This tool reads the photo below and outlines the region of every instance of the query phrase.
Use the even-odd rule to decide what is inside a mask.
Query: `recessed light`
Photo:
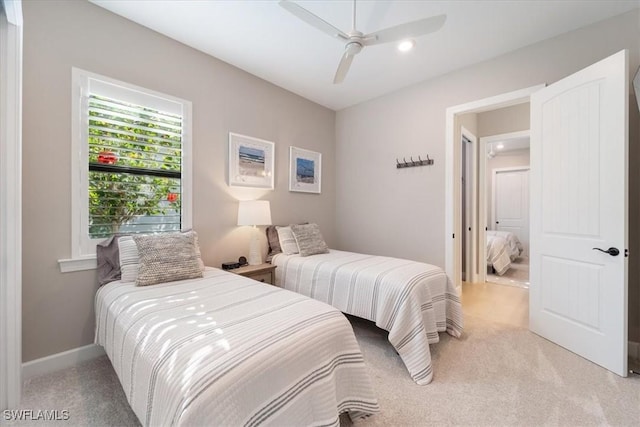
[[[403,52],[407,52],[411,50],[415,45],[415,41],[411,39],[407,39],[400,42],[397,47],[399,51]]]
[[[500,143],[495,147],[498,149],[503,149],[504,147],[505,146],[501,143]]]

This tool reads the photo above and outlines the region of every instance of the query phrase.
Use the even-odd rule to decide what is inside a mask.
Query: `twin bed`
[[[433,374],[429,345],[439,341],[439,332],[446,332],[455,337],[460,337],[462,330],[462,312],[460,298],[455,288],[442,269],[428,264],[393,258],[332,250],[327,253],[304,257],[297,254],[292,255],[276,254],[271,261],[276,265],[276,285],[329,304],[345,313],[372,321],[380,328],[389,332],[388,339],[402,359],[414,382],[422,385],[431,382]]]
[[[185,280],[141,287],[132,282],[115,281],[100,288],[96,297],[96,342],[104,348],[118,376],[131,407],[143,425],[292,425],[339,425],[339,414],[346,412],[355,420],[379,412],[378,405],[363,358],[348,320],[337,309],[297,294],[216,269],[206,269],[202,278]]]
[[[429,344],[438,342],[440,331],[459,337],[462,331],[462,314],[459,294],[440,268],[418,262],[332,250],[310,256],[277,254],[272,261],[276,266],[276,286],[266,285],[238,275],[208,267],[197,277],[141,286],[140,277],[132,279],[128,273],[138,262],[141,277],[145,269],[142,250],[139,257],[130,238],[125,249],[121,246],[122,278],[102,286],[96,296],[96,343],[104,347],[133,410],[143,425],[306,425],[339,425],[339,414],[346,413],[354,420],[365,418],[380,411],[363,357],[350,324],[342,312],[370,320],[389,333],[388,337],[416,384],[428,384],[434,376]]]

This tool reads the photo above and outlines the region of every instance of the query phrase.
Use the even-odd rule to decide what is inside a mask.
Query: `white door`
[[[531,163],[530,330],[622,376],[627,376],[627,213],[628,80],[627,53],[626,49],[533,94],[531,98]],[[613,248],[608,254],[594,248],[606,250]]]
[[[493,208],[492,215],[493,221],[492,228],[496,230],[512,232],[517,236],[525,249],[522,256],[528,256],[529,236],[529,172],[528,168],[524,169],[510,168],[508,169],[495,169],[493,177]]]

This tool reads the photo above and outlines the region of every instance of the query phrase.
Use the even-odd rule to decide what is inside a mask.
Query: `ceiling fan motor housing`
[[[354,55],[359,53],[362,49],[363,45],[360,42],[356,41],[351,41],[346,44],[345,49],[350,55]]]

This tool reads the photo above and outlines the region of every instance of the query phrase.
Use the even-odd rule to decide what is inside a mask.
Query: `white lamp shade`
[[[241,226],[246,225],[271,225],[270,201],[255,200],[253,201],[240,201],[238,209],[238,220],[237,225]]]

